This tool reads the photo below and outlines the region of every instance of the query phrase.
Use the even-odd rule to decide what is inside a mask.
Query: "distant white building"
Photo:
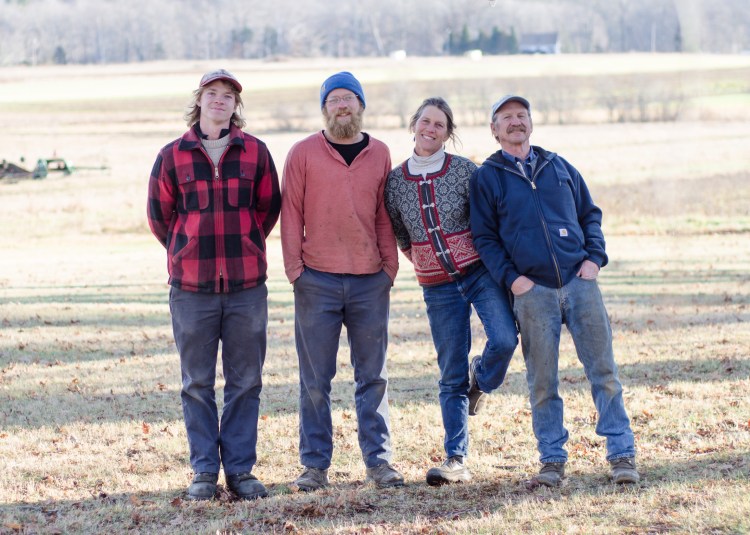
[[[522,34],[519,45],[519,52],[529,54],[560,54],[560,44],[557,31],[548,33],[536,33]]]
[[[472,49],[472,50],[465,51],[464,56],[474,61],[478,61],[482,59],[483,55],[483,54],[482,50],[478,49]]]

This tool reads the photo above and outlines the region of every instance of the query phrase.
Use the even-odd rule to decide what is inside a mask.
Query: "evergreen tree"
[[[65,51],[63,47],[58,45],[54,50],[53,59],[54,64],[61,65],[65,65],[67,62],[66,55]]]
[[[471,49],[472,45],[472,41],[471,41],[468,27],[465,23],[462,30],[457,52],[460,55],[466,52]]]

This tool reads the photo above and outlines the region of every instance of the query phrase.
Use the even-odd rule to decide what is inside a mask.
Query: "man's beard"
[[[334,138],[341,139],[351,139],[361,132],[362,124],[363,110],[361,107],[356,111],[351,111],[348,122],[343,124],[336,121],[337,117],[337,113],[331,113],[324,107],[323,112],[325,120],[326,128]]]

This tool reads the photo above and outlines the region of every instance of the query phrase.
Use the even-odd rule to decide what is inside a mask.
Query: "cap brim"
[[[502,99],[493,106],[491,116],[492,117],[505,105],[511,102],[517,102],[524,106],[528,110],[530,110],[530,104],[525,98],[518,96],[513,96],[506,98]]]
[[[218,76],[207,79],[201,85],[201,87],[204,87],[212,82],[220,80],[230,83],[238,92],[242,92],[242,87],[240,83],[235,79],[224,76]]]

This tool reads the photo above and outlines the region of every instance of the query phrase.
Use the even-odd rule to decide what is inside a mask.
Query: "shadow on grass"
[[[24,365],[37,366],[42,368],[69,365],[78,365],[89,362],[113,361],[129,360],[137,355],[142,355],[146,357],[157,357],[176,353],[172,340],[156,339],[143,339],[131,334],[125,333],[113,341],[108,338],[103,338],[96,334],[71,340],[59,339],[36,346],[33,337],[29,342],[15,343],[8,341],[0,343],[0,368],[19,364]],[[103,345],[114,346],[112,350],[102,350]]]
[[[0,421],[4,428],[33,428],[74,424],[139,421],[182,420],[179,389],[179,366],[176,360],[174,368],[166,378],[159,369],[154,369],[150,376],[140,377],[138,385],[129,386],[126,393],[88,394],[87,390],[96,388],[98,378],[91,376],[50,387],[41,387],[9,394],[11,388],[5,389],[0,410]],[[729,363],[719,360],[706,359],[688,361],[662,361],[621,366],[620,375],[626,391],[629,387],[640,386],[658,389],[663,393],[665,386],[673,382],[701,384],[747,380],[750,375],[750,362],[739,360]],[[410,371],[408,362],[390,367],[389,398],[392,406],[417,405],[433,406],[438,404],[438,372],[427,372],[415,377]],[[299,386],[295,360],[287,369],[267,364],[264,370],[265,385],[261,394],[261,414],[276,415],[298,413]],[[570,395],[589,396],[590,387],[581,366],[560,369],[560,392],[563,398]],[[354,409],[354,387],[347,371],[339,373],[332,386],[331,401],[333,411]],[[503,395],[529,396],[524,371],[509,373],[500,389],[488,399],[491,404],[500,408]],[[216,396],[221,405],[221,388]],[[53,412],[46,407],[57,407]],[[12,383],[5,381],[6,386],[11,387]]]
[[[107,328],[132,327],[136,328],[165,327],[171,330],[171,318],[168,306],[168,302],[165,297],[161,302],[154,303],[159,309],[149,309],[142,311],[129,310],[125,302],[114,302],[100,303],[93,309],[81,309],[69,304],[61,313],[59,308],[53,312],[49,309],[37,312],[33,315],[18,313],[14,316],[6,312],[4,318],[4,327],[65,327],[80,328],[84,327]],[[293,309],[269,300],[269,326],[275,321],[287,323],[293,327],[294,323],[294,316]],[[133,302],[139,305],[143,302]],[[275,334],[269,330],[269,335]]]
[[[57,292],[44,294],[38,293],[25,295],[16,297],[8,296],[0,298],[0,305],[14,304],[29,305],[37,305],[41,307],[45,305],[127,305],[131,304],[162,305],[167,303],[166,292],[142,292],[142,286],[122,285],[123,292],[131,290],[127,293],[107,292],[73,292],[69,293]],[[110,284],[101,288],[113,288]],[[91,289],[88,285],[85,289]]]
[[[19,502],[0,505],[4,530],[27,533],[44,532],[48,533],[152,532],[203,533],[216,529],[238,532],[295,532],[299,529],[347,529],[376,525],[389,531],[427,525],[432,534],[436,523],[449,527],[452,522],[479,520],[496,513],[506,517],[514,507],[545,507],[545,503],[589,500],[604,503],[609,495],[616,499],[623,494],[632,503],[679,500],[682,492],[679,485],[686,485],[692,489],[711,488],[746,480],[750,475],[750,452],[742,451],[731,454],[708,455],[701,458],[640,465],[642,482],[631,486],[618,486],[609,482],[607,470],[590,473],[576,473],[574,461],[564,486],[553,489],[535,486],[530,480],[530,474],[500,470],[492,474],[476,474],[473,483],[430,488],[421,480],[407,481],[405,487],[380,490],[352,479],[352,474],[338,473],[330,487],[313,493],[297,493],[287,484],[269,484],[269,498],[251,502],[236,501],[220,484],[219,498],[208,502],[192,502],[185,499],[184,488],[160,491],[108,494],[101,481],[87,490],[91,497],[71,500],[50,500],[32,503]],[[675,524],[661,526],[667,530],[683,527]],[[647,518],[640,518],[639,525],[649,525]],[[659,514],[654,519],[664,520]]]
[[[4,397],[0,417],[3,429],[19,428],[26,430],[45,427],[54,428],[73,424],[94,425],[122,422],[163,421],[183,420],[179,392],[168,391],[160,392],[148,392],[134,391],[129,393],[113,394],[89,395],[71,392],[48,395],[35,393],[14,399]],[[55,407],[54,411],[48,408]]]
[[[82,293],[72,292],[33,293],[29,295],[0,297],[0,306],[17,305],[33,305],[33,316],[19,314],[16,318],[6,312],[5,317],[6,322],[18,323],[24,326],[35,325],[65,325],[69,322],[76,325],[107,326],[121,325],[126,326],[151,326],[169,323],[169,293],[168,286],[157,292],[143,292],[143,286],[135,285],[104,285],[97,287],[104,289],[121,288],[123,292]],[[268,310],[286,310],[275,315],[287,321],[293,321],[294,313],[288,298],[284,299],[289,290],[269,288]],[[157,306],[163,309],[157,312],[133,311],[129,305]],[[91,286],[54,287],[58,290],[92,288]],[[59,315],[67,316],[62,320],[50,320],[46,318]],[[82,307],[93,307],[93,310],[77,308]],[[49,291],[49,287],[42,288]]]
[[[717,284],[745,282],[750,280],[750,276],[746,271],[738,269],[726,269],[718,268],[709,270],[698,268],[690,271],[674,269],[644,272],[642,262],[614,261],[603,270],[602,280],[603,284],[616,292],[625,291],[629,287],[647,286],[648,287],[657,285],[661,287],[700,284]]]

